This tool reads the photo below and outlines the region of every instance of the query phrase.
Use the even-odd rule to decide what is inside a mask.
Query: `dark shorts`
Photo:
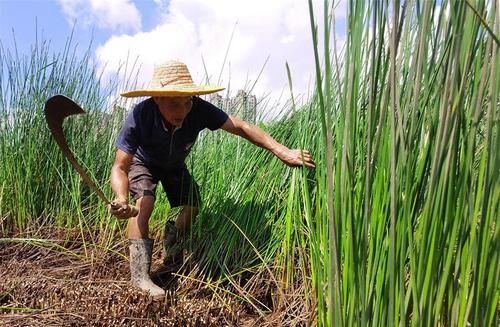
[[[155,196],[156,188],[159,182],[161,182],[171,206],[175,207],[187,205],[192,206],[199,207],[200,203],[200,195],[198,186],[185,166],[166,170],[157,167],[149,166],[145,164],[136,158],[134,158],[131,164],[129,174],[129,190],[132,197],[136,200],[144,196]]]

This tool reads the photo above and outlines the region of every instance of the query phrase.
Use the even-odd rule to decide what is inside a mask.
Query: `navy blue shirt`
[[[144,163],[165,169],[181,167],[185,165],[184,161],[193,146],[200,131],[206,128],[213,130],[219,129],[229,117],[225,112],[199,97],[193,97],[193,106],[183,122],[181,128],[175,129],[167,127],[157,105],[151,97],[137,104],[129,113],[116,141],[116,146],[127,153],[132,154]]]

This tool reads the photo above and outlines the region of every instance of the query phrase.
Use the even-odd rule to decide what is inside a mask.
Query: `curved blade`
[[[77,161],[72,152],[69,148],[65,139],[62,126],[65,118],[72,115],[79,114],[84,114],[85,112],[82,108],[70,99],[62,95],[55,95],[47,100],[45,106],[45,117],[50,130],[56,142],[65,156],[76,170],[87,185],[96,192],[101,199],[108,204],[110,204],[110,202],[94,182],[87,174],[83,168]]]

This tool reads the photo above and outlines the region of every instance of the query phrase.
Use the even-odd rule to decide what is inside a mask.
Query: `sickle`
[[[70,162],[74,168],[79,174],[85,183],[97,194],[100,199],[113,208],[117,208],[119,204],[109,201],[105,195],[85,171],[81,165],[77,161],[72,152],[69,148],[65,139],[62,126],[65,118],[72,115],[80,114],[84,114],[85,112],[82,108],[69,98],[62,95],[55,95],[47,100],[45,106],[45,117],[52,135],[64,155]],[[134,206],[130,206],[132,210],[131,216],[126,218],[129,218],[138,215],[138,209]]]

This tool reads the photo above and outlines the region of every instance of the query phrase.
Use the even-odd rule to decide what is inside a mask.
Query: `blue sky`
[[[35,41],[35,34],[37,30],[39,35],[52,42],[54,49],[61,49],[74,28],[73,38],[82,46],[82,50],[89,45],[92,40],[94,50],[97,45],[105,43],[116,31],[110,28],[104,28],[96,26],[89,26],[84,23],[84,17],[81,17],[82,22],[78,18],[71,18],[66,15],[60,0],[0,0],[0,40],[4,45],[10,48],[13,46],[14,34],[19,51],[20,50],[29,54],[30,45]],[[159,21],[157,10],[158,5],[154,1],[142,0],[134,2],[143,17],[142,22],[142,28],[146,30],[152,29]]]
[[[74,27],[74,41],[78,43],[80,51],[84,52],[93,39],[92,54],[107,77],[112,78],[127,58],[136,58],[140,64],[139,83],[145,84],[150,79],[154,65],[170,59],[178,59],[187,63],[196,83],[206,82],[202,57],[206,65],[210,83],[227,87],[226,93],[233,94],[239,89],[249,89],[258,80],[252,91],[259,97],[270,93],[274,99],[284,92],[287,99],[288,86],[285,63],[290,63],[295,93],[306,93],[313,85],[314,64],[307,1],[290,0],[75,0],[0,0],[0,39],[4,47],[12,49],[14,32],[18,49],[28,54],[30,46],[35,40],[35,32],[46,40],[50,40],[53,51],[60,51]],[[341,0],[336,13],[337,23],[343,24],[345,16],[345,1]],[[321,14],[323,0],[314,0],[318,19]],[[338,35],[339,43],[343,44],[345,37]],[[227,51],[232,36],[231,45]]]

